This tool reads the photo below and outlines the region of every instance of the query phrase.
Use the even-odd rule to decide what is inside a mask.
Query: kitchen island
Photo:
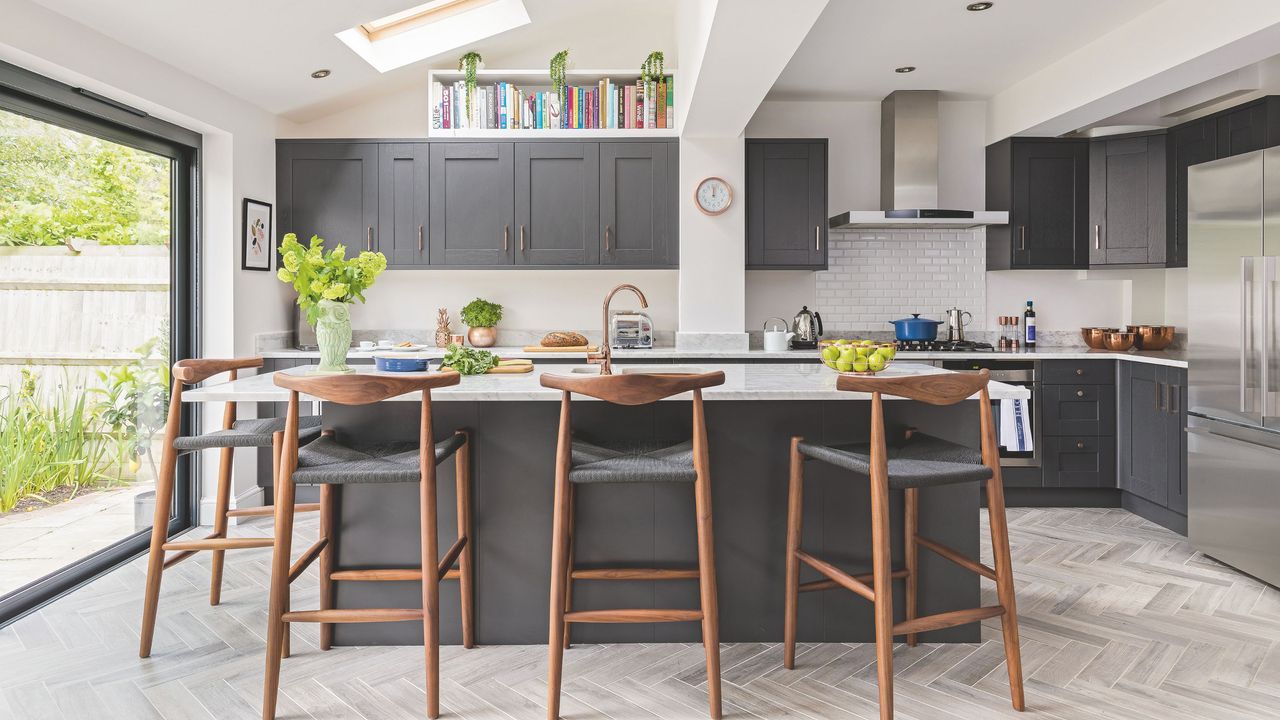
[[[696,371],[724,370],[726,384],[705,390],[723,642],[778,641],[781,637],[789,437],[797,435],[828,443],[864,440],[869,434],[869,395],[835,391],[836,373],[818,364],[697,364]],[[559,392],[540,386],[540,368],[529,374],[465,377],[460,384],[433,392],[437,440],[461,427],[473,430],[473,493],[477,578],[477,633],[480,644],[544,644],[547,631],[552,495]],[[580,487],[578,496],[577,565],[692,566],[695,556],[692,486],[628,484]],[[418,562],[417,485],[344,486],[339,496],[336,568],[416,566]],[[806,468],[805,548],[850,568],[869,567],[869,495],[867,481],[819,462]],[[674,443],[689,438],[692,415],[687,395],[640,407],[621,407],[586,399],[574,405],[574,429],[597,439],[648,439]],[[920,522],[925,535],[977,558],[979,547],[979,488],[971,483],[922,491]],[[341,440],[372,442],[415,439],[417,431],[417,397],[406,395],[374,406],[348,407],[325,402],[319,410]],[[872,639],[871,605],[842,593],[817,592],[801,596],[800,640],[863,643]],[[696,583],[647,581],[616,583],[578,581],[574,608],[643,607],[697,607]],[[891,437],[910,427],[977,448],[978,404],[972,400],[944,408],[903,401],[886,402],[886,424]],[[978,577],[926,552],[921,554],[921,614],[979,605]],[[695,623],[647,625],[583,625],[574,627],[574,639],[583,642],[697,642],[700,633]],[[269,373],[185,392],[182,399],[193,402],[279,403],[288,399]],[[413,583],[337,583],[336,606],[418,607],[421,592]],[[341,645],[417,644],[422,634],[413,623],[338,625],[334,640]],[[439,466],[441,547],[449,547],[454,536],[452,463]],[[458,595],[450,581],[441,592],[442,635],[446,643],[460,642]],[[980,627],[971,625],[925,634],[927,642],[977,642]],[[1028,397],[1027,389],[993,382],[989,390],[994,400]],[[893,374],[946,372],[935,367],[899,362],[886,371]],[[901,498],[895,494],[892,512],[897,533],[901,527]],[[557,365],[544,372],[573,372],[584,367]]]

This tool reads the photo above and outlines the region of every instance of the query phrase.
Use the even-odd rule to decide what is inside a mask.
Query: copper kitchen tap
[[[629,290],[636,294],[639,299],[642,308],[648,308],[647,300],[643,292],[633,285],[629,284],[622,284],[615,287],[606,295],[603,305],[603,342],[599,352],[588,354],[588,363],[601,365],[600,375],[612,375],[611,356],[611,342],[609,326],[609,310],[612,299],[620,290]]]

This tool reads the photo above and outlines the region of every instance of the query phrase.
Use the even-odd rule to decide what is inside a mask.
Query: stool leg
[[[798,445],[804,439],[798,436],[791,439],[790,454],[790,474],[788,498],[785,606],[784,631],[784,656],[783,665],[788,669],[794,669],[798,613],[800,562],[796,554],[801,544],[803,512],[803,458],[798,449]]]
[[[279,462],[280,471],[276,473],[274,505],[274,537],[268,610],[268,634],[266,650],[266,665],[264,677],[263,720],[273,720],[278,697],[281,660],[285,655],[285,646],[289,632],[287,623],[281,618],[288,609],[290,588],[289,580],[291,545],[294,517],[294,485],[291,479],[283,478],[284,472],[290,469],[288,463],[281,458]],[[277,443],[283,434],[276,433]]]
[[[166,541],[174,487],[176,466],[178,455],[172,445],[179,431],[181,406],[180,394],[182,388],[181,381],[174,379],[163,445],[161,463],[156,481],[155,502],[147,568],[143,614],[141,625],[139,656],[146,659],[151,653],[165,554],[163,546]]]
[[[576,496],[576,488],[570,483],[567,513],[568,551],[568,557],[565,574],[566,575],[565,602],[564,608],[566,613],[571,612],[574,584],[572,575],[575,559]],[[571,624],[565,622],[563,646],[567,650],[571,644]]]
[[[562,398],[556,464],[556,473],[554,491],[549,615],[547,720],[556,720],[559,716],[565,632],[565,610],[568,570],[568,519],[571,491],[568,477],[571,459],[570,402],[569,392],[564,392]]]
[[[231,483],[233,448],[222,448],[220,452],[218,484],[216,496],[213,527],[214,537],[225,538],[228,530],[228,517]],[[225,556],[225,550],[212,550],[210,593],[210,605],[215,606],[220,604],[220,598]]]
[[[697,475],[694,488],[697,530],[703,638],[706,657],[706,669],[710,718],[719,720],[722,716],[719,637],[718,632],[718,598],[715,569],[715,555],[709,465],[704,409],[700,390],[694,390],[693,414],[694,436],[693,451],[695,468]]]
[[[420,490],[422,590],[423,622],[427,693],[427,717],[439,718],[439,577],[436,569],[439,562],[437,508],[435,467],[433,462],[423,474]],[[423,453],[433,452],[429,446],[423,446]]]
[[[280,494],[281,466],[283,458],[283,432],[274,432],[273,437],[272,483],[273,505],[280,502]],[[282,658],[288,658],[291,653],[291,628],[288,624],[284,624],[280,654]],[[286,592],[283,612],[289,612],[289,597]],[[295,491],[291,487],[290,498],[294,497]]]
[[[904,490],[904,552],[907,575],[905,581],[905,619],[910,620],[917,618],[918,572],[918,546],[916,540],[918,533],[918,515],[919,491],[916,487]],[[918,645],[918,634],[912,633],[906,636],[907,646],[914,647]]]
[[[872,464],[870,477],[872,528],[872,554],[875,632],[878,673],[880,720],[893,720],[893,608],[891,570],[891,552],[887,461],[885,457],[882,405],[878,395],[873,395],[872,422]]]
[[[459,582],[461,602],[461,619],[464,648],[475,648],[474,613],[474,558],[475,538],[472,519],[470,461],[471,444],[470,433],[466,431],[457,431],[465,437],[465,441],[455,454],[455,472],[457,503],[457,520],[458,534],[467,539],[459,559]]]
[[[334,565],[334,552],[336,517],[336,494],[339,487],[331,484],[320,485],[320,536],[327,541],[319,556],[319,609],[324,610],[333,608],[333,583],[331,577]],[[322,651],[328,650],[332,647],[333,631],[333,623],[320,623],[319,634],[319,646]]]
[[[1005,609],[1001,618],[1001,624],[1009,677],[1012,705],[1015,710],[1022,711],[1025,707],[1016,603],[1006,514],[1001,478],[998,472],[987,484],[989,520],[995,564],[998,603]]]

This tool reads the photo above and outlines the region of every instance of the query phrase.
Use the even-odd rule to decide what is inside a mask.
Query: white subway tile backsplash
[[[827,330],[837,333],[885,332],[889,321],[918,313],[925,317],[943,320],[947,309],[955,306],[972,313],[973,319],[965,330],[980,331],[985,329],[985,230],[979,229],[962,231],[913,229],[866,232],[834,232],[830,233],[829,270],[816,273],[816,309],[821,312]]]

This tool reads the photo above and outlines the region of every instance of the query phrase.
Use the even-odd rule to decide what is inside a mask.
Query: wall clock
[[[706,215],[714,216],[722,214],[730,207],[733,197],[732,189],[726,181],[721,178],[712,176],[704,179],[698,185],[695,191],[695,201],[699,209]]]

